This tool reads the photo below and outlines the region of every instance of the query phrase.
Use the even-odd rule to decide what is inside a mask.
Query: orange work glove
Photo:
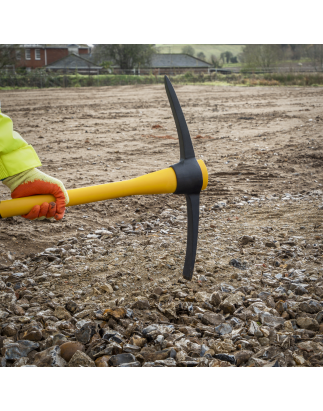
[[[11,197],[14,198],[26,197],[34,195],[49,194],[53,195],[56,199],[56,202],[46,203],[46,202],[41,205],[34,206],[28,214],[21,216],[31,220],[37,219],[54,218],[59,221],[63,218],[65,211],[65,206],[68,204],[69,200],[68,194],[62,182],[61,181],[46,174],[40,171],[36,168],[19,173],[19,174],[9,177],[2,181],[11,191]]]

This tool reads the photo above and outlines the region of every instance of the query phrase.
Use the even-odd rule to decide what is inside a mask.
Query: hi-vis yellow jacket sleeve
[[[0,109],[0,180],[6,179],[6,178],[17,174],[26,170],[41,166],[41,163],[35,151],[32,146],[27,144],[27,143],[18,133],[13,130],[13,124],[11,119],[7,115],[2,114]]]

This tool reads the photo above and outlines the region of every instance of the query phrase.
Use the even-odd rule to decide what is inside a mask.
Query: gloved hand
[[[59,221],[63,218],[65,211],[65,207],[69,202],[68,194],[62,182],[61,181],[46,174],[40,171],[36,168],[34,168],[9,177],[2,181],[11,191],[11,197],[16,198],[25,197],[34,195],[49,194],[53,195],[56,199],[56,202],[46,203],[46,202],[39,206],[39,205],[34,206],[28,214],[21,216],[32,220],[37,219],[54,218]]]

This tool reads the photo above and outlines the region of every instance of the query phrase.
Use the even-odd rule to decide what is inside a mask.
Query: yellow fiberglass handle
[[[145,195],[175,193],[177,185],[176,174],[172,168],[168,168],[129,180],[75,189],[67,190],[70,200],[67,207],[94,202],[110,199],[135,195]],[[55,197],[51,195],[38,195],[34,196],[26,197],[10,200],[0,201],[0,216],[4,218],[26,214],[36,205],[40,205],[44,202],[48,202],[55,201]],[[208,181],[208,175],[206,167],[202,160],[198,160],[203,176],[203,182],[202,191],[206,188]]]

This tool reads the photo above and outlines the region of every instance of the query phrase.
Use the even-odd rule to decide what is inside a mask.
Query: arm
[[[32,146],[27,144],[27,143],[17,132],[13,131],[13,127],[12,120],[6,115],[2,114],[0,109],[0,180],[3,180],[9,177],[30,169],[41,166],[41,163],[35,151]]]
[[[36,167],[41,166],[41,162],[32,146],[27,144],[26,142],[17,132],[13,131],[12,119],[0,112],[0,180],[10,189],[12,198],[17,198],[40,194],[51,194],[56,198],[56,202],[44,203],[40,206],[36,206],[31,209],[29,213],[22,216],[28,219],[34,219],[55,218],[57,221],[63,218],[65,211],[65,207],[69,201],[68,194],[62,182],[39,171]]]

